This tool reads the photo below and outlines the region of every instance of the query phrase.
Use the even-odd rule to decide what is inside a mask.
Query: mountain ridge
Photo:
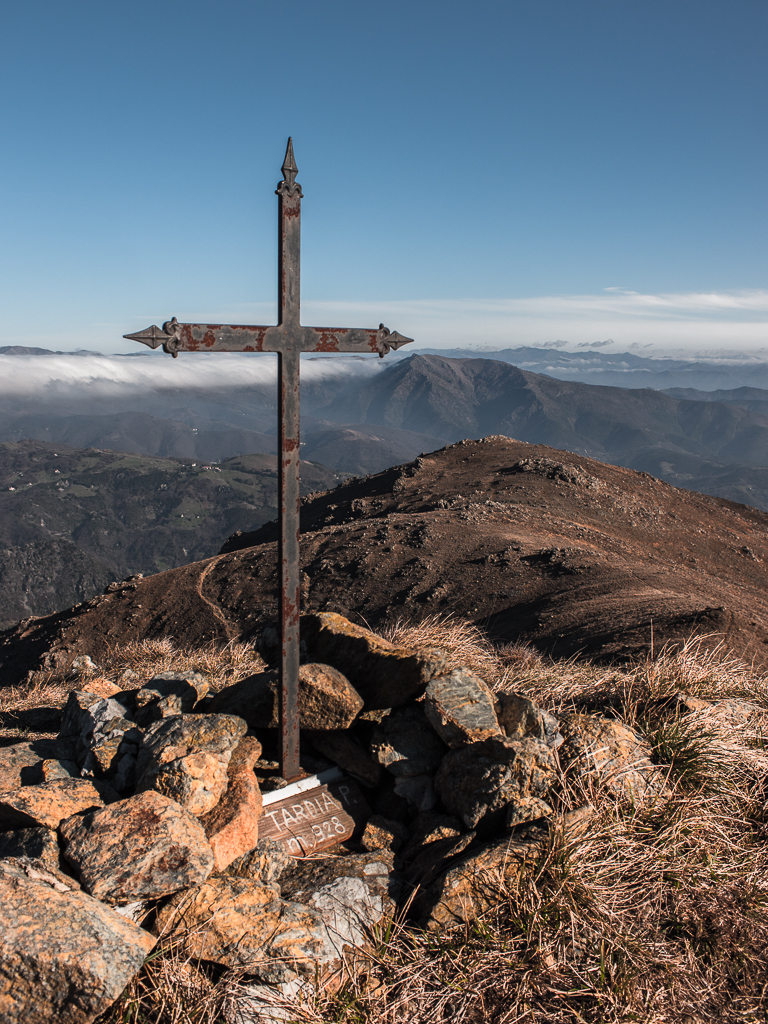
[[[738,656],[766,663],[768,643],[768,515],[753,508],[674,488],[645,474],[538,445],[493,436],[477,441],[462,441],[408,463],[305,499],[302,505],[302,567],[305,610],[335,611],[376,627],[396,619],[451,614],[475,621],[496,640],[529,642],[547,653],[597,655],[607,660],[639,655],[652,643],[687,637],[693,631],[718,634]],[[255,639],[276,620],[279,597],[275,522],[231,539],[217,556],[153,576],[116,585],[111,592],[60,614],[24,622],[0,635],[0,667],[8,681],[35,667],[64,667],[80,653],[97,659],[104,650],[129,641],[170,636],[182,647]]]

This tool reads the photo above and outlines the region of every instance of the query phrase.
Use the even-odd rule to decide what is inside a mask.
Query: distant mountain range
[[[511,363],[520,368],[560,379],[627,388],[652,388],[658,390],[673,388],[693,388],[705,391],[726,390],[748,387],[768,388],[768,363],[745,358],[693,359],[679,359],[644,356],[629,352],[615,353],[589,348],[574,352],[552,347],[520,347],[496,350],[460,349],[420,349],[420,354],[457,358],[490,359]]]
[[[735,404],[715,401],[688,401],[649,389],[625,389],[563,381],[525,371],[500,361],[413,355],[373,379],[357,383],[315,415],[368,424],[383,425],[440,437],[447,443],[464,438],[500,434],[537,444],[545,444],[607,462],[649,472],[676,485],[768,509],[768,417]]]
[[[116,577],[174,567],[215,553],[230,532],[253,529],[275,516],[276,389],[273,382],[223,388],[209,374],[203,386],[124,391],[117,396],[75,384],[17,402],[7,389],[0,403],[0,505],[0,621],[53,611],[88,597]],[[768,390],[752,386],[706,391],[697,388],[627,389],[558,379],[494,359],[413,354],[373,371],[307,375],[302,384],[302,469],[305,492],[332,487],[345,476],[375,473],[462,439],[498,435],[549,446],[651,474],[673,484],[768,510]],[[148,357],[136,356],[129,361],[146,369]],[[85,366],[88,352],[67,359]],[[19,353],[20,366],[29,365],[29,354]]]
[[[417,354],[396,360],[375,374],[308,375],[302,383],[302,456],[338,472],[358,474],[374,473],[461,438],[503,434],[584,454],[600,460],[645,470],[673,484],[768,508],[768,390],[750,386],[714,391],[695,389],[625,389],[557,379],[498,360]],[[86,392],[86,414],[77,386],[36,403],[0,399],[0,440],[13,441],[29,438],[80,448],[105,448],[167,458],[215,461],[258,452],[269,454],[276,452],[276,397],[274,383],[224,389],[209,381],[203,387],[138,391],[115,399]],[[600,357],[603,368],[615,360],[662,363],[628,355],[578,354],[531,349],[508,351],[575,361]],[[138,356],[130,362],[138,365],[148,357]]]

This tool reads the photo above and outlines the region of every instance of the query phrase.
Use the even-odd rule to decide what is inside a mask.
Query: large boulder
[[[301,665],[299,671],[299,707],[301,728],[305,730],[329,730],[348,729],[363,707],[363,699],[343,674],[330,665],[311,663]],[[242,717],[250,728],[276,728],[279,724],[279,681],[277,671],[265,671],[248,677],[221,690],[213,697],[207,710],[212,713],[232,714]]]
[[[148,729],[137,759],[137,792],[152,789],[174,800],[191,813],[200,816],[212,810],[227,790],[228,784],[227,769],[231,756],[247,729],[246,723],[240,718],[231,715],[211,714],[180,714],[159,721]]]
[[[551,749],[541,741],[532,739],[512,740],[505,738],[494,738],[448,752],[435,778],[435,789],[447,810],[463,820],[466,826],[483,834],[543,817],[552,812],[545,799],[555,778],[556,765]]]
[[[302,904],[282,899],[273,889],[250,879],[214,875],[202,885],[173,897],[158,914],[157,925],[160,935],[186,937],[186,952],[193,957],[215,962],[230,968],[244,970],[266,982],[275,983],[293,980],[301,974],[309,978],[315,977],[318,966],[335,958],[336,951],[330,940],[320,911]]]
[[[79,874],[81,883],[88,893],[111,904],[127,904],[139,900],[168,895],[186,887],[196,885],[205,880],[214,868],[215,858],[201,823],[174,801],[154,791],[147,791],[81,817],[73,817],[62,823],[60,833],[65,843],[64,856]]]
[[[156,939],[102,903],[79,891],[64,891],[36,879],[31,879],[16,867],[0,862],[0,903],[3,909],[3,924],[0,930],[0,1022],[10,1024],[88,1024],[107,1009],[138,971]]]
[[[410,648],[400,647],[386,641],[364,628],[335,613],[320,613],[301,617],[301,637],[308,659],[332,665],[345,675],[364,700],[366,708],[392,708],[401,706],[422,695],[431,679],[445,672],[448,660],[446,653],[436,649],[417,652]]]
[[[461,923],[468,924],[496,905],[507,884],[519,873],[526,859],[539,853],[536,843],[520,843],[504,838],[478,847],[472,847],[451,860],[449,864],[438,876],[431,879],[417,894],[415,912],[423,925],[436,930]]]
[[[299,698],[301,727],[309,729],[326,730],[347,729],[363,708],[364,702],[361,696],[344,675],[333,666],[317,663],[301,665],[299,672]]]

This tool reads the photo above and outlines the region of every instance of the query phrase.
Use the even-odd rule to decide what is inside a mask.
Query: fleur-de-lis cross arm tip
[[[414,339],[406,337],[396,332],[391,332],[381,323],[377,335],[377,339],[379,355],[382,358],[392,349],[396,350],[405,344],[413,343]]]
[[[146,345],[154,350],[162,346],[166,351],[176,357],[177,353],[167,348],[168,343],[177,339],[179,333],[177,329],[178,321],[174,316],[170,321],[166,321],[160,329],[154,325],[135,333],[122,335],[124,339],[137,341]]]

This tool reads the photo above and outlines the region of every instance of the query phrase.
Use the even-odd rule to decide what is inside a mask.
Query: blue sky
[[[0,256],[1,344],[127,351],[120,335],[163,320],[274,322],[276,185],[288,134],[293,136],[303,190],[303,322],[374,326],[380,321],[428,346],[610,343],[613,350],[768,353],[766,222],[768,3],[764,0],[512,0],[501,2],[322,0],[161,0],[38,2],[0,4],[0,126],[2,131]]]

